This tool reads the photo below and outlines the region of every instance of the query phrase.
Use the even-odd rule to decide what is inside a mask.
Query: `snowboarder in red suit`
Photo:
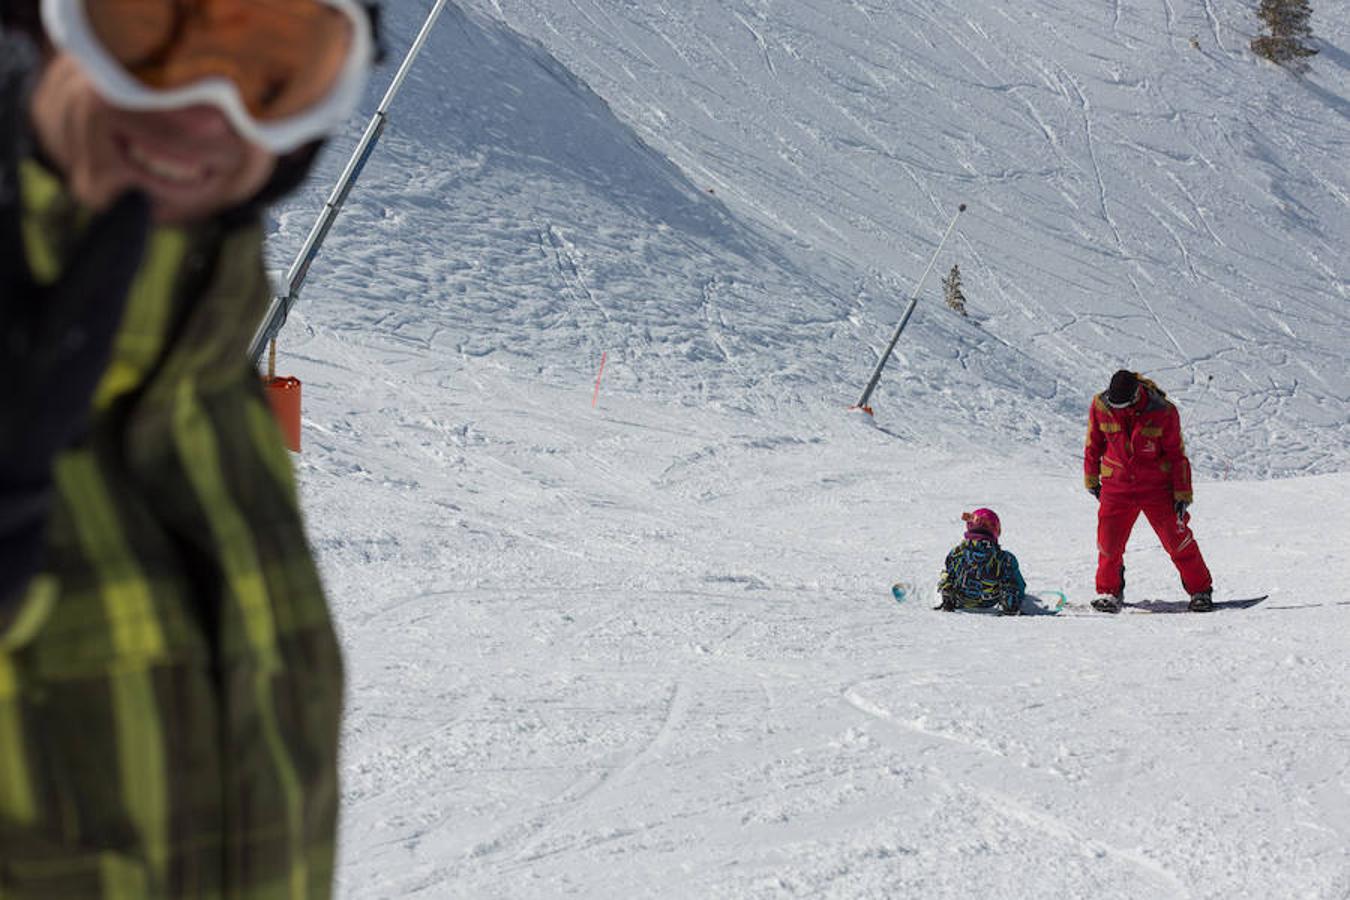
[[[1085,486],[1098,500],[1098,562],[1094,608],[1117,613],[1124,601],[1124,549],[1139,514],[1145,515],[1177,569],[1194,611],[1206,611],[1212,608],[1212,579],[1190,527],[1188,509],[1192,501],[1191,469],[1184,448],[1178,411],[1157,385],[1133,372],[1121,369],[1112,377],[1109,388],[1094,398],[1090,411],[1084,459]]]

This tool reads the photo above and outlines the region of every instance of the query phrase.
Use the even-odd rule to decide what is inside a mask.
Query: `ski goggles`
[[[1138,401],[1140,388],[1136,387],[1134,392],[1128,400],[1118,403],[1111,400],[1108,395],[1105,402],[1108,406],[1115,409],[1124,409],[1130,407]]]
[[[42,19],[51,42],[77,58],[105,100],[117,107],[140,111],[166,111],[204,104],[219,108],[243,138],[281,155],[329,134],[351,116],[361,98],[375,54],[368,13],[354,0],[42,0]]]

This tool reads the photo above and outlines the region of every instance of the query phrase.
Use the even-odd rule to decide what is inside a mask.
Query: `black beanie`
[[[1108,402],[1116,406],[1122,406],[1127,405],[1135,399],[1138,386],[1138,376],[1134,373],[1123,369],[1116,372],[1111,379],[1107,394]]]

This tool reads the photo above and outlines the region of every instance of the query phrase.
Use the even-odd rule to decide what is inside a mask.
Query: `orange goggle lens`
[[[83,0],[93,36],[126,72],[149,89],[171,90],[209,79],[222,78],[234,83],[249,114],[262,123],[283,120],[321,104],[335,90],[355,44],[352,20],[337,7],[315,0]]]

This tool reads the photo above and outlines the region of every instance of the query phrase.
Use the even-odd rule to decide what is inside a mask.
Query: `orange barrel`
[[[264,379],[265,390],[273,413],[282,432],[285,445],[290,451],[298,453],[301,448],[301,408],[302,386],[300,381],[293,377],[273,377]]]

